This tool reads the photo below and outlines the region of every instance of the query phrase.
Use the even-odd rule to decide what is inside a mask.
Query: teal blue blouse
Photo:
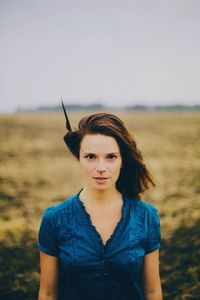
[[[144,300],[144,294],[142,280],[142,268],[145,255],[160,248],[160,222],[157,208],[153,205],[142,200],[134,199],[123,195],[123,199],[122,216],[113,233],[104,246],[100,235],[92,224],[90,216],[87,212],[83,203],[79,197],[79,192],[58,205],[52,206],[46,209],[41,222],[39,232],[39,242],[38,249],[52,256],[58,257],[59,267],[59,279],[58,300]]]

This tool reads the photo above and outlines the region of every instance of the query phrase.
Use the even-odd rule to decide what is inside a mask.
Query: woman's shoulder
[[[147,201],[142,199],[138,199],[128,198],[128,199],[130,202],[132,206],[133,207],[142,208],[140,209],[151,211],[158,211],[157,207],[155,207],[157,206]]]
[[[147,233],[149,229],[150,228],[155,231],[155,234],[160,232],[159,231],[160,225],[160,220],[159,213],[157,207],[153,204],[142,199],[130,199],[130,208],[131,206],[130,213],[130,222],[133,222],[134,225],[138,225],[138,228],[145,226],[146,230]]]
[[[67,198],[66,198],[61,202],[58,203],[58,204],[51,206],[47,207],[45,211],[44,212],[44,216],[48,218],[54,217],[56,215],[60,213],[61,213],[67,209],[70,209],[71,205],[72,207],[73,202],[75,199],[77,194],[75,194],[71,196]]]

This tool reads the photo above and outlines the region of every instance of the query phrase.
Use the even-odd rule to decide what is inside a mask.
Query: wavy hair
[[[82,118],[79,122],[77,130],[71,130],[64,136],[64,140],[68,148],[73,155],[79,160],[81,142],[83,138],[86,134],[97,134],[97,133],[108,136],[114,137],[117,142],[119,146],[122,158],[122,162],[123,166],[120,173],[119,177],[116,183],[116,188],[122,193],[124,193],[128,196],[140,199],[140,194],[149,188],[149,184],[155,185],[152,176],[143,161],[143,157],[140,150],[138,148],[135,140],[132,135],[128,130],[123,122],[118,117],[113,114],[101,112],[89,115]]]

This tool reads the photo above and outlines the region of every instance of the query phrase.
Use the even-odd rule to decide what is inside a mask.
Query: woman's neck
[[[103,190],[91,189],[85,186],[84,186],[82,191],[81,191],[79,196],[82,201],[87,204],[96,206],[100,206],[109,207],[113,204],[116,204],[117,202],[122,200],[122,196],[121,194],[116,188],[114,189]]]

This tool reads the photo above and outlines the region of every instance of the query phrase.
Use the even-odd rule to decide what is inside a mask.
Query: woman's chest
[[[93,217],[91,224],[79,218],[74,218],[69,224],[63,224],[58,230],[59,260],[64,269],[70,269],[69,266],[73,267],[81,272],[83,277],[86,273],[90,274],[98,272],[101,270],[111,270],[107,272],[116,272],[124,270],[132,272],[140,273],[145,253],[145,239],[146,241],[145,231],[142,222],[133,224],[129,219],[120,220],[120,216],[103,216],[97,215],[94,219]]]
[[[117,225],[120,221],[121,217],[121,212],[120,210],[116,210],[116,211],[97,213],[99,212],[91,212],[90,215],[91,225],[93,225],[95,231],[100,235],[102,242],[103,246],[105,246],[107,241],[108,241],[114,232]]]

